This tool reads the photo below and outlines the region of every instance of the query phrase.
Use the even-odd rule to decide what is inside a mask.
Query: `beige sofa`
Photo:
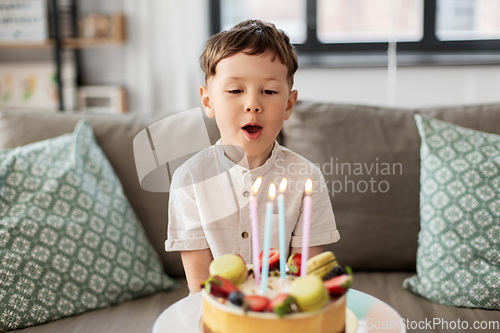
[[[368,293],[388,303],[405,318],[416,321],[437,318],[448,320],[499,320],[499,311],[475,310],[438,305],[402,289],[402,280],[415,273],[417,242],[419,227],[419,154],[420,140],[413,117],[415,111],[467,127],[500,134],[500,104],[406,110],[356,105],[342,105],[323,103],[299,102],[290,119],[286,122],[279,139],[284,145],[323,167],[328,184],[341,180],[357,183],[373,179],[378,185],[384,181],[391,185],[389,191],[348,191],[332,188],[331,198],[342,240],[325,248],[334,251],[342,264],[350,265],[355,271],[354,288]],[[25,332],[151,332],[154,321],[163,310],[188,294],[179,253],[164,253],[164,241],[166,237],[168,194],[145,192],[139,184],[133,157],[132,141],[136,134],[156,119],[140,116],[90,116],[12,111],[0,111],[0,149],[11,148],[71,132],[79,119],[85,116],[93,127],[98,141],[110,161],[122,183],[126,194],[154,247],[161,257],[166,273],[180,281],[181,289],[171,292],[161,293],[42,325],[19,330]],[[335,169],[343,163],[384,163],[401,164],[401,170],[389,175],[347,175]],[[214,121],[206,119],[212,144],[219,138]]]

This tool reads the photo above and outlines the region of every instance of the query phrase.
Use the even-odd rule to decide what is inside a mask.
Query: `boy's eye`
[[[230,94],[237,94],[241,93],[241,90],[232,90],[228,91]]]
[[[277,92],[276,91],[268,90],[264,90],[264,93],[268,95],[276,94]]]

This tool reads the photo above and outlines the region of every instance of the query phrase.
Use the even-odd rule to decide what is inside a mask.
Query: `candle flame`
[[[305,185],[305,191],[308,196],[311,193],[312,189],[312,181],[311,179],[307,179]]]
[[[286,178],[283,178],[281,182],[280,181],[279,190],[280,192],[284,192],[287,186],[288,181],[287,180]]]
[[[274,199],[276,195],[276,187],[274,183],[271,183],[269,187],[269,197],[271,200],[275,200]]]
[[[262,177],[258,177],[252,186],[252,190],[254,195],[256,195],[262,183]]]

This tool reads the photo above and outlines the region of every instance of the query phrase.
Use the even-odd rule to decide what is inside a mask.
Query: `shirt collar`
[[[238,164],[230,160],[225,154],[223,149],[216,149],[223,144],[221,142],[222,139],[219,139],[216,143],[214,148],[217,155],[219,159],[221,165],[228,170],[234,170],[241,174],[250,171],[253,179],[255,179],[264,175],[271,169],[281,152],[281,148],[278,142],[275,140],[271,155],[262,166],[249,170],[248,163],[246,157],[240,162]]]

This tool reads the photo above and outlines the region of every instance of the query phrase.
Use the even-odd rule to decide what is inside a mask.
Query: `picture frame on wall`
[[[85,86],[78,89],[78,106],[79,111],[88,113],[99,114],[122,114],[127,112],[126,107],[126,97],[125,88],[118,86]]]
[[[0,109],[37,109],[43,111],[58,111],[59,92],[57,88],[56,73],[56,65],[50,61],[37,61],[27,62],[9,61],[5,62],[3,60],[0,64]],[[65,110],[69,111],[74,109],[76,105],[76,90],[75,81],[76,69],[75,62],[70,59],[65,59],[62,64],[61,69],[62,82],[64,82],[64,88],[62,91],[65,101]]]
[[[0,0],[0,41],[18,41],[23,42],[40,41],[44,41],[48,39],[48,19],[47,0]]]

